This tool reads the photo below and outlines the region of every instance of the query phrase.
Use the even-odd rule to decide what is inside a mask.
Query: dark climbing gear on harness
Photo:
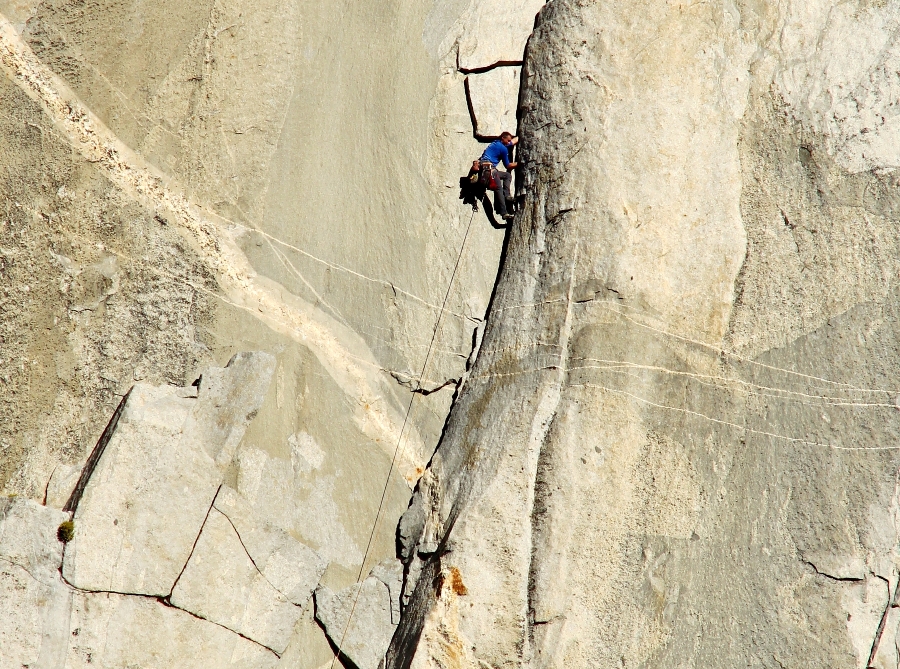
[[[478,212],[478,202],[484,199],[487,188],[481,182],[482,171],[473,164],[467,176],[460,178],[460,193],[459,197],[463,202],[463,204],[472,205],[473,211]]]
[[[478,179],[479,183],[489,190],[496,190],[497,185],[493,175],[494,171],[494,167],[489,161],[482,161],[480,165],[480,170]]]

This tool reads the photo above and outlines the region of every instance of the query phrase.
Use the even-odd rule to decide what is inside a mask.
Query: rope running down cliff
[[[362,588],[361,585],[368,556],[380,521],[389,484],[402,443],[405,429],[409,419],[417,392],[412,392],[410,400],[401,426],[400,435],[397,443],[379,503],[374,524],[370,534],[356,581],[358,587],[355,594],[349,616],[342,633],[340,642],[337,646],[329,669],[333,669],[342,648],[354,614]],[[469,220],[455,265],[436,321],[431,339],[419,377],[419,385],[425,377],[439,329],[461,261],[474,218],[474,209]]]

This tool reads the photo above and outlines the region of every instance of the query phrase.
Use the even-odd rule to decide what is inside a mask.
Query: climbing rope
[[[404,432],[410,416],[417,393],[413,391],[402,423],[399,438],[391,462],[386,481],[381,495],[375,520],[367,544],[356,582],[359,586],[354,597],[352,607],[329,668],[333,669],[342,648],[354,614],[362,587],[361,585],[366,564],[382,514],[391,476],[395,467],[396,461],[401,448]],[[460,265],[475,214],[474,209],[468,223],[456,262],[432,334],[418,382],[419,388],[425,377],[439,329],[442,317],[446,309],[452,287]]]

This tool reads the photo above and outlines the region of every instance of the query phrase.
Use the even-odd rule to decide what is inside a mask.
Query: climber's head
[[[512,142],[514,136],[510,133],[505,131],[501,133],[500,138],[501,142],[506,146],[509,146]]]

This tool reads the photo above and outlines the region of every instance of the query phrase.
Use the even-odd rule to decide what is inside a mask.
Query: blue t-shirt
[[[507,169],[509,168],[509,154],[508,147],[503,144],[501,140],[494,140],[487,148],[482,155],[481,160],[491,162],[495,167],[498,163],[502,162]]]

